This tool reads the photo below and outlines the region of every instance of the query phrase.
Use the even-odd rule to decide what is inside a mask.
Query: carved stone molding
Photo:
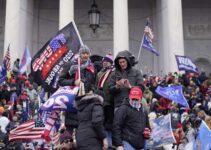
[[[184,31],[185,39],[211,39],[211,24],[187,24],[189,25],[185,25]]]

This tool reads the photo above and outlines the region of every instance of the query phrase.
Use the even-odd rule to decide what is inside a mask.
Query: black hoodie
[[[130,89],[128,88],[122,88],[118,89],[115,87],[116,83],[116,81],[123,79],[128,79],[132,87],[136,87],[134,86],[141,88],[144,93],[143,79],[142,75],[140,71],[132,67],[133,65],[134,64],[130,61],[131,53],[125,50],[126,51],[123,51],[119,52],[115,59],[114,64],[115,62],[115,68],[116,68],[114,72],[112,72],[111,77],[109,84],[109,89],[114,98],[114,104],[115,108],[120,106],[124,98],[127,98],[129,94]],[[123,58],[127,60],[128,66],[125,70],[121,70],[121,68],[118,62],[119,58]]]

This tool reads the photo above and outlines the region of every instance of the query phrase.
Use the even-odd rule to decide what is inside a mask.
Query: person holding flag
[[[17,58],[14,63],[13,66],[12,72],[15,77],[16,79],[20,73],[20,60],[21,59]]]
[[[93,92],[95,84],[95,73],[93,64],[91,63],[90,56],[90,50],[86,45],[82,45],[79,50],[79,57],[68,62],[64,67],[60,75],[58,83],[61,86],[80,86],[80,84],[84,84],[84,90],[85,94]],[[66,128],[72,132],[72,131],[75,127],[76,129],[78,125],[77,113],[75,112],[65,112],[65,124]],[[79,69],[80,67],[80,71]]]

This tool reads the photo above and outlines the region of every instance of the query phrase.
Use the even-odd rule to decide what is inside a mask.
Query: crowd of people
[[[78,95],[75,100],[77,112],[64,112],[64,122],[61,120],[62,125],[60,131],[60,139],[54,149],[68,150],[114,150],[139,150],[146,149],[146,140],[150,138],[151,134],[150,119],[154,119],[164,115],[171,114],[172,128],[176,142],[172,144],[172,148],[179,149],[190,143],[193,143],[197,135],[198,129],[203,119],[211,130],[211,74],[207,75],[203,72],[200,74],[195,74],[188,72],[181,74],[175,72],[164,76],[144,74],[140,70],[136,69],[136,64],[135,57],[127,50],[119,52],[115,58],[110,54],[105,55],[100,62],[101,65],[99,69],[99,62],[92,62],[90,58],[91,53],[89,48],[84,45],[79,49],[79,55],[64,66],[58,81],[59,86],[81,86],[80,90],[85,89]],[[30,119],[36,119],[40,105],[37,97],[41,94],[41,87],[33,82],[33,77],[29,75],[21,75],[19,71],[19,60],[17,59],[12,70],[12,77],[6,82],[0,86],[0,145],[1,149],[44,149],[37,146],[35,142],[31,145],[31,141],[8,141],[9,130],[10,131],[22,123]],[[156,93],[157,86],[165,86],[183,85],[183,93],[190,107],[188,109],[165,98]]]

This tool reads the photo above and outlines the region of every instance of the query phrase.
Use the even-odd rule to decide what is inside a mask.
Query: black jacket
[[[123,103],[116,112],[115,114],[113,128],[113,142],[115,146],[122,146],[122,141],[124,140],[128,142],[135,148],[140,149],[144,147],[144,139],[143,132],[145,127],[151,128],[149,126],[149,122],[147,112],[141,107],[139,111],[131,106],[129,103],[129,99],[125,99]]]
[[[75,78],[75,72],[70,75],[69,71],[71,66],[73,65],[77,65],[77,63],[72,61],[69,61],[63,68],[62,72],[60,73],[59,82],[58,80],[59,86],[74,86]],[[83,82],[84,80],[84,85],[85,91],[86,93],[93,89],[95,84],[95,75],[86,69],[82,69],[84,70],[81,70],[81,78]],[[77,113],[75,112],[65,112],[65,126],[69,129],[73,128],[77,128],[78,124]]]
[[[103,140],[106,136],[105,130],[103,124],[104,119],[103,110],[103,98],[97,95],[93,94],[94,95],[89,95],[85,96],[78,101],[77,100],[78,116],[79,124],[78,129],[76,134],[77,148],[79,150],[101,150],[102,148],[102,142]]]
[[[58,82],[60,86],[74,86],[75,78],[76,71],[74,72],[70,75],[69,71],[71,66],[76,66],[77,64],[78,63],[74,62],[71,61],[67,63],[63,68],[62,73],[61,71],[60,76]],[[82,70],[81,71],[81,79],[84,83],[85,91],[87,94],[90,90],[94,90],[95,82],[95,74],[91,72],[87,69],[86,68]]]
[[[116,83],[116,81],[123,79],[128,79],[132,87],[136,86],[137,87],[141,88],[144,93],[143,79],[142,75],[140,71],[134,68],[132,68],[132,64],[131,64],[129,56],[130,56],[128,52],[126,51],[121,51],[123,52],[119,52],[115,59],[115,68],[116,68],[114,72],[112,72],[109,84],[109,89],[111,93],[114,98],[114,107],[119,107],[123,101],[124,98],[128,98],[129,93],[130,89],[128,88],[122,88],[118,89],[115,87]],[[120,58],[124,58],[127,60],[128,64],[128,66],[126,70],[121,70],[120,65],[119,67],[118,61]]]

